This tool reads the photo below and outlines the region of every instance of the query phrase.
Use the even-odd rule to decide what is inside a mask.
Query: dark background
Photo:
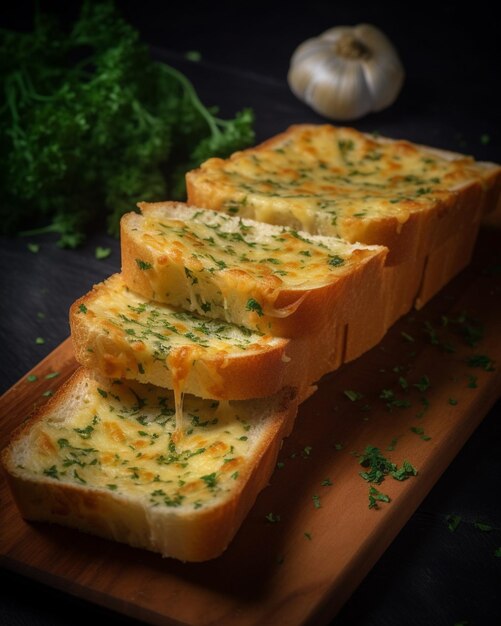
[[[451,3],[413,5],[372,2],[237,3],[143,2],[117,2],[125,16],[141,33],[157,58],[168,62],[188,74],[206,105],[218,104],[224,117],[246,106],[254,107],[258,140],[262,140],[294,123],[325,121],[293,97],[285,81],[290,56],[299,43],[335,25],[369,22],[381,28],[396,45],[406,70],[406,83],[396,103],[386,111],[353,122],[354,127],[471,154],[478,159],[500,161],[500,47],[497,21],[485,3],[473,3],[462,9]],[[414,515],[335,620],[335,626],[451,625],[466,623],[477,626],[501,624],[501,558],[494,557],[494,550],[501,545],[501,513],[499,481],[501,476],[501,406],[499,401]],[[119,269],[119,243],[102,233],[94,233],[78,251],[58,250],[50,236],[35,238],[42,245],[39,254],[28,252],[25,240],[0,238],[0,388],[5,390],[61,342],[69,333],[67,314],[70,304],[96,283]],[[111,625],[136,623],[8,572],[0,573],[0,623],[15,626],[84,625],[101,618]],[[33,15],[33,3],[18,2],[0,10],[1,26],[28,30]],[[77,14],[79,3],[40,2],[42,9],[56,10],[68,22]],[[457,513],[464,520],[454,533],[447,529],[446,516]],[[100,262],[93,253],[97,245],[112,247],[111,257]],[[183,57],[188,50],[200,51],[203,61],[194,64]],[[476,520],[490,523],[495,529],[484,533],[474,527]],[[34,344],[39,335],[45,339],[43,346]]]

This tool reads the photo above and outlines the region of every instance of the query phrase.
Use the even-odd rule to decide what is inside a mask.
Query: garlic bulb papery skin
[[[372,111],[380,111],[393,103],[401,90],[405,73],[397,52],[386,36],[377,28],[368,24],[361,24],[353,27],[343,26],[331,28],[318,37],[307,40],[300,45],[293,54],[288,75],[288,83],[294,94],[317,112],[331,119],[344,120],[357,119]]]

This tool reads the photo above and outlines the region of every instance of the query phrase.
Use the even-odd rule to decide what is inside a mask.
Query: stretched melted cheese
[[[83,392],[70,410],[61,415],[57,410],[34,424],[23,443],[17,466],[29,475],[47,477],[56,481],[143,498],[145,506],[195,510],[208,505],[235,489],[245,464],[245,459],[251,457],[259,443],[262,416],[256,415],[256,406],[246,402],[227,402],[223,411],[218,410],[218,403],[187,396],[184,405],[185,432],[181,446],[175,442],[174,400],[171,392],[156,387],[121,381],[95,380],[88,378]]]
[[[394,218],[404,224],[412,213],[437,206],[463,185],[483,179],[487,170],[468,157],[446,158],[443,153],[402,141],[392,141],[368,136],[349,128],[304,125],[294,127],[256,148],[236,153],[227,160],[209,159],[197,170],[188,174],[189,202],[200,202],[200,192],[207,207],[272,223],[296,224],[308,232],[339,236],[351,241],[358,240],[357,222]]]
[[[230,399],[244,399],[272,394],[278,391],[287,363],[285,351],[289,343],[286,339],[276,338],[222,321],[203,318],[191,313],[145,299],[126,288],[121,275],[116,274],[97,286],[72,306],[70,320],[76,357],[81,364],[108,377],[135,379],[174,389],[177,394],[179,407],[183,390],[205,398]],[[276,378],[272,385],[256,386],[262,372],[273,367]],[[239,370],[244,365],[249,378],[239,376]]]
[[[349,275],[365,260],[384,254],[383,248],[373,246],[353,245],[334,237],[314,236],[288,228],[259,223],[177,203],[142,203],[141,207],[143,215],[128,214],[122,222],[123,270],[124,279],[130,287],[148,297],[190,309],[202,315],[222,319],[273,334],[273,318],[286,318],[297,310],[309,291],[331,285]]]

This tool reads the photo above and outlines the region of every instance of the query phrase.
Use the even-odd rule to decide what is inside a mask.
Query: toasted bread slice
[[[386,251],[383,247],[347,243],[333,237],[313,236],[287,228],[260,223],[177,203],[140,204],[142,215],[131,213],[122,218],[121,232],[122,252],[122,274],[128,286],[145,297],[188,309],[204,316],[228,321],[258,331],[284,337],[299,337],[320,332],[328,325],[358,324],[358,313],[365,315],[367,307],[376,307],[380,299],[380,286]],[[382,328],[370,342],[377,343],[386,329]]]
[[[173,398],[171,392],[148,385],[94,378],[90,372],[82,368],[28,421],[15,431],[10,444],[2,453],[2,462],[21,513],[27,519],[55,522],[185,561],[202,561],[216,557],[227,547],[259,493],[267,484],[275,465],[282,438],[289,434],[298,410],[294,390],[286,389],[269,399],[227,403],[223,411],[216,402],[187,397],[185,403],[185,418],[190,426],[181,442],[174,443]]]
[[[151,302],[129,290],[120,275],[116,274],[94,287],[92,291],[75,302],[70,309],[70,324],[76,359],[83,365],[108,377],[135,379],[139,381],[173,389],[179,386],[183,390],[203,398],[222,399],[245,399],[268,396],[285,386],[299,381],[302,372],[295,354],[290,354],[289,340],[274,337],[231,324],[206,318],[162,304]]]
[[[190,203],[275,224],[283,224],[313,233],[338,236],[348,241],[388,246],[387,265],[395,265],[415,259],[421,259],[456,235],[459,229],[475,229],[483,212],[493,208],[499,203],[501,184],[501,166],[488,163],[479,163],[466,156],[400,141],[366,135],[350,128],[338,128],[328,125],[296,125],[256,147],[236,153],[226,160],[212,158],[187,175],[188,199]]]

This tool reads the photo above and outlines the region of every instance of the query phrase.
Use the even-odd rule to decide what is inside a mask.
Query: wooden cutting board
[[[501,393],[501,287],[500,230],[483,228],[473,264],[420,312],[412,312],[394,326],[380,345],[361,358],[323,379],[316,394],[301,406],[293,434],[285,442],[270,486],[264,490],[225,555],[205,564],[183,564],[143,551],[47,524],[23,522],[3,478],[0,485],[0,551],[2,565],[86,599],[153,624],[209,625],[318,624],[329,622],[403,526]],[[11,431],[39,404],[47,399],[42,393],[55,390],[76,368],[69,339],[31,371],[37,380],[22,379],[0,399],[1,447],[7,444]],[[360,475],[359,453],[371,444],[400,466],[405,459],[418,469],[418,475],[401,482],[389,477],[376,489],[392,498],[390,503],[380,502],[378,509],[368,509],[368,484]]]

